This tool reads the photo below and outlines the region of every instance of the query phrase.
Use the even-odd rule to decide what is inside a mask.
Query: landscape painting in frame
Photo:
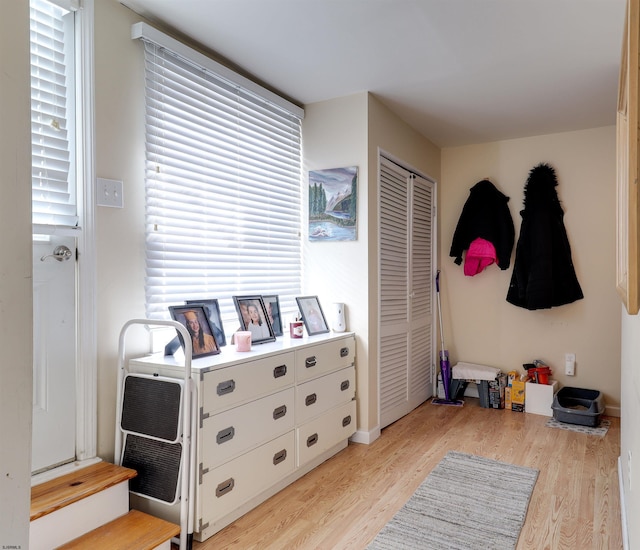
[[[357,237],[357,222],[356,217],[358,173],[358,167],[349,167],[310,171],[309,176],[309,241],[354,241]]]

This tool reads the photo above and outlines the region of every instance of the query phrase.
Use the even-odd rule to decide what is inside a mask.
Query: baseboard
[[[604,414],[606,415],[620,418],[621,416],[621,410],[620,406],[612,406],[606,405]]]
[[[626,503],[624,485],[622,470],[622,458],[620,455],[618,458],[618,469],[619,489],[620,499],[621,521],[622,532],[623,546],[624,550],[629,550],[628,533],[626,510]]]
[[[370,431],[357,430],[355,434],[349,439],[351,442],[365,444],[370,444],[380,437],[381,433],[381,429],[378,425],[377,427]]]

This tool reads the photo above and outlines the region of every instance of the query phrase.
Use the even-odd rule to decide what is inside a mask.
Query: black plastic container
[[[599,425],[601,415],[604,411],[604,402],[601,392],[594,390],[584,389],[569,387],[564,387],[557,392],[554,398],[552,406],[554,418],[558,421],[566,423],[595,427]]]

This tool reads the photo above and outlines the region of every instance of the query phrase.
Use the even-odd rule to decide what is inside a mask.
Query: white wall
[[[95,5],[95,68],[96,142],[96,177],[123,180],[124,209],[96,207],[97,298],[98,328],[98,456],[109,460],[113,460],[115,422],[116,382],[119,334],[124,323],[133,318],[143,318],[145,314],[144,278],[145,270],[144,233],[144,174],[145,168],[144,137],[144,67],[142,42],[131,40],[131,25],[142,18],[113,0],[96,0]],[[132,330],[127,341],[127,352],[140,354],[148,351],[148,340],[143,330]]]
[[[31,184],[29,44],[29,5],[27,1],[18,2],[3,2],[0,23],[0,119],[2,123],[0,134],[0,185],[3,198],[0,202],[0,233],[2,237],[2,257],[0,261],[0,346],[2,353],[0,371],[0,548],[28,548],[30,492],[32,389],[32,319]]]
[[[302,200],[303,206],[303,295],[317,295],[328,320],[331,302],[341,302],[345,304],[347,330],[357,332],[357,365],[358,421],[359,429],[369,430],[368,400],[365,392],[360,390],[367,385],[368,345],[368,290],[370,282],[367,273],[369,215],[367,207],[370,193],[370,177],[367,159],[367,93],[362,93],[330,101],[305,105],[305,117],[303,121],[303,170],[304,192]],[[309,242],[308,237],[308,171],[339,167],[358,166],[357,240],[341,242]]]
[[[640,417],[640,337],[640,315],[629,316],[622,306],[622,358],[621,365],[622,387],[621,404],[622,402],[620,470],[623,476],[623,483],[630,550],[640,547],[640,525],[637,520],[640,516],[640,429],[637,422]]]
[[[440,167],[440,150],[389,111],[378,99],[366,92],[351,96],[305,106],[306,112],[303,128],[305,179],[309,170],[322,169],[356,165],[359,169],[359,180],[357,213],[358,219],[358,240],[353,242],[310,243],[304,234],[304,271],[305,291],[319,296],[322,305],[337,301],[346,303],[347,329],[357,332],[357,375],[358,429],[362,441],[368,441],[376,437],[379,429],[378,408],[377,348],[378,274],[378,212],[377,194],[378,172],[378,150],[382,149],[422,173],[438,179]],[[305,197],[305,217],[308,211]]]
[[[496,366],[504,370],[518,369],[522,372],[522,365],[540,357],[550,365],[561,385],[601,390],[604,394],[609,414],[619,414],[620,398],[620,301],[615,290],[615,127],[589,130],[444,149],[442,155],[441,218],[441,246],[442,290],[446,343],[453,364],[460,360]],[[503,272],[494,265],[475,277],[464,277],[462,266],[456,266],[449,254],[452,236],[470,189],[477,182],[487,177],[510,199],[509,203],[518,239],[523,203],[523,190],[530,168],[541,162],[548,162],[555,168],[559,183],[557,191],[565,213],[564,221],[576,270],[585,298],[572,304],[547,310],[529,311],[509,304],[505,300],[515,256],[515,245],[510,268]],[[566,351],[576,353],[576,375],[570,378],[564,374],[564,355]]]

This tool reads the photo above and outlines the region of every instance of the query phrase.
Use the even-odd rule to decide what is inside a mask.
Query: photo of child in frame
[[[220,353],[220,349],[214,336],[213,331],[209,322],[205,306],[201,304],[193,304],[181,306],[168,306],[172,319],[184,325],[191,337],[192,349],[192,358],[197,358]],[[181,345],[185,348],[181,333],[178,333]]]
[[[256,344],[274,341],[276,338],[267,314],[267,310],[262,296],[233,296],[234,302],[242,330],[251,332],[251,339],[252,343]]]

